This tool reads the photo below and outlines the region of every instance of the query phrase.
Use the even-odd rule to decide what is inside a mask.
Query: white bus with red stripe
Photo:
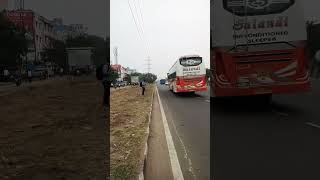
[[[169,71],[168,76],[169,86],[170,90],[171,90],[176,93],[191,92],[196,92],[207,91],[206,74],[206,70],[202,57],[201,57],[197,55],[189,55],[187,56],[183,56],[178,59],[174,64]]]
[[[211,93],[213,97],[234,96],[268,95],[305,92],[310,90],[310,83],[306,45],[306,27],[301,4],[302,0],[212,0],[211,23],[211,70],[212,74]]]

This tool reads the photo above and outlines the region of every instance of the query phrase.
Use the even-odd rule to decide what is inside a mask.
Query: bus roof
[[[198,55],[184,55],[186,56],[182,56],[178,59],[186,58],[197,57],[202,57]]]

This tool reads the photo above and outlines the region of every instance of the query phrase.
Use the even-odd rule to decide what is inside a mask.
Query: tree
[[[56,41],[53,41],[53,47],[45,50],[46,57],[46,61],[48,61],[52,62],[61,67],[62,67],[66,68],[67,64],[67,57],[66,46],[64,42],[58,40],[54,40]]]
[[[128,81],[126,82],[131,83],[131,75],[127,74],[126,74],[124,78],[124,81]]]
[[[14,26],[14,24],[9,21],[8,20],[1,12],[0,14],[0,44],[1,42],[0,49],[0,65],[7,67],[12,67],[21,66],[22,64],[22,56],[26,56],[28,49],[28,42],[26,38],[25,37],[26,32],[25,29]]]
[[[140,80],[143,80],[148,83],[153,83],[157,80],[157,76],[155,74],[149,73],[145,73],[147,74],[143,74],[139,77],[141,77]]]
[[[109,74],[110,82],[113,82],[115,85],[115,83],[119,77],[119,75],[117,71],[111,68]]]

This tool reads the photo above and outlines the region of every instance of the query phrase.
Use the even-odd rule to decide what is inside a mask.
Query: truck
[[[164,85],[166,83],[166,79],[161,79],[160,82],[161,85]]]
[[[271,98],[273,94],[303,93],[309,91],[311,87],[309,74],[308,59],[306,48],[307,33],[302,8],[302,1],[288,0],[215,0],[211,2],[211,41],[210,43],[211,63],[210,72],[212,81],[211,86],[211,97],[252,96],[257,96],[264,97],[270,102]]]
[[[138,85],[139,83],[139,76],[131,76],[131,84],[134,85]]]
[[[93,48],[91,47],[77,47],[73,48],[67,48],[67,64],[69,72],[74,74],[79,73],[81,74],[86,73],[90,73],[93,69],[93,60],[92,56]]]

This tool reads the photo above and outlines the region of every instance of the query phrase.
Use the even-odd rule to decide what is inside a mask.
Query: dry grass
[[[94,80],[78,80],[71,82],[69,80],[53,81],[49,83],[38,84],[12,91],[12,93],[0,97],[1,130],[0,135],[0,179],[10,179],[14,180],[33,179],[38,180],[45,179],[49,180],[54,179],[83,180],[81,179],[103,179],[106,175],[106,129],[105,118],[101,106],[101,100],[102,90],[101,85]]]
[[[111,96],[111,143],[110,147],[111,153],[111,179],[136,179],[143,162],[143,151],[145,143],[147,139],[147,130],[149,115],[151,108],[151,103],[154,86],[149,85],[146,89],[146,93],[145,96],[141,96],[141,87],[135,87],[114,91]]]

